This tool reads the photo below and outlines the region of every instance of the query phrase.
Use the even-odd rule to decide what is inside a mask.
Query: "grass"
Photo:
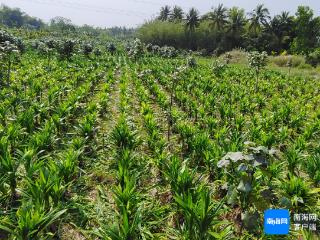
[[[306,77],[320,79],[320,65],[315,68],[308,64],[306,64],[304,58],[300,56],[293,56],[293,65],[290,70],[290,75],[303,78]],[[268,62],[267,69],[276,71],[281,73],[285,75],[289,75],[289,68],[286,66],[289,56],[282,56],[274,57],[270,56]],[[235,50],[231,52],[231,56],[230,65],[236,67],[247,68],[248,64],[246,54],[240,50]],[[210,66],[214,60],[219,60],[224,62],[226,53],[218,58],[208,57],[197,57],[197,61],[198,61],[200,65],[205,65]]]

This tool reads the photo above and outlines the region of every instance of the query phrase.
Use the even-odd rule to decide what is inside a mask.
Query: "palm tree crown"
[[[219,31],[223,29],[227,22],[227,8],[224,7],[223,4],[219,4],[218,7],[215,8],[213,12],[209,13],[209,19],[211,20],[211,24],[210,24],[212,28],[216,28]]]
[[[233,34],[239,34],[243,29],[245,25],[247,20],[246,21],[244,9],[240,9],[236,7],[232,7],[234,8],[229,9],[228,14],[228,32],[230,32]]]
[[[250,29],[256,34],[259,29],[260,32],[261,28],[261,24],[263,26],[267,26],[268,22],[268,21],[270,18],[270,14],[268,9],[263,6],[265,5],[262,4],[260,4],[253,10],[254,11],[248,14],[251,16],[250,21]]]
[[[170,7],[167,5],[165,6],[160,9],[160,13],[158,19],[162,21],[167,21],[169,19],[170,13]]]
[[[198,10],[194,9],[196,8],[191,8],[187,14],[186,17],[186,27],[190,32],[194,32],[196,27],[198,27],[200,23],[200,19]]]
[[[174,7],[170,16],[170,20],[173,21],[181,21],[183,19],[184,15],[184,13],[181,7],[177,6],[174,6]]]

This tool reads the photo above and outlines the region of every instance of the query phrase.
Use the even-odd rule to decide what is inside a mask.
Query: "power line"
[[[165,4],[151,1],[141,0],[126,0],[129,1],[139,3],[147,4],[152,5],[162,6]]]

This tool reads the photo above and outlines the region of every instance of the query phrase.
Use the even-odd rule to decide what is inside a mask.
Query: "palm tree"
[[[188,34],[189,32],[189,47],[194,50],[195,50],[196,46],[194,35],[195,30],[200,24],[200,19],[198,10],[194,9],[196,8],[191,8],[187,14],[186,16],[186,20],[185,27],[187,31]]]
[[[195,31],[196,27],[198,27],[200,23],[200,19],[198,10],[194,9],[196,8],[191,8],[187,14],[186,17],[186,28],[189,32],[193,33]]]
[[[181,21],[183,19],[184,15],[184,13],[181,7],[177,6],[174,6],[174,7],[170,16],[170,20],[173,21]]]
[[[280,15],[275,16],[270,22],[268,30],[269,30],[269,33],[273,35],[277,50],[280,50],[284,48],[288,48],[291,40],[289,40],[293,38],[294,20],[292,16],[290,16],[289,12],[288,12],[283,11]]]
[[[281,26],[282,26],[282,30],[287,33],[291,32],[293,31],[294,23],[294,17],[289,15],[291,14],[290,13],[286,11],[282,11],[280,15],[277,16]]]
[[[245,25],[247,20],[246,21],[244,9],[240,9],[236,7],[232,7],[234,8],[229,9],[228,14],[228,24],[227,29],[228,27],[228,32],[232,34],[233,35],[240,35]]]
[[[261,30],[261,25],[263,26],[267,26],[268,22],[268,21],[270,18],[270,14],[268,9],[264,7],[264,5],[263,4],[259,4],[253,11],[254,12],[249,13],[250,19],[250,24],[249,28],[251,31],[252,29],[254,34],[258,34],[256,33]]]
[[[158,19],[161,21],[167,21],[169,19],[170,13],[170,7],[167,5],[165,6],[160,9],[160,13]]]
[[[219,4],[218,7],[215,8],[213,12],[209,13],[208,19],[212,21],[211,22],[210,24],[212,28],[216,28],[219,31],[223,29],[227,22],[227,8],[224,7],[223,4]]]
[[[293,18],[289,15],[291,14],[287,11],[282,11],[280,15],[278,15],[279,18],[281,22],[287,22],[291,20]]]
[[[247,20],[245,17],[245,13],[243,9],[240,9],[236,7],[234,7],[228,10],[228,22],[226,28],[227,41],[230,45],[228,46],[231,48],[238,47],[242,46],[242,42],[244,30],[244,26],[246,25]]]

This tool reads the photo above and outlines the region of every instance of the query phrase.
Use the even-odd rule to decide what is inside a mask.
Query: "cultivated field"
[[[173,50],[152,48],[136,41],[127,48],[122,44],[94,49],[60,41],[65,48],[57,48],[48,41],[28,48],[23,54],[13,49],[4,51],[0,99],[0,239],[192,239],[280,239],[263,235],[263,211],[270,208],[288,208],[292,216],[297,213],[320,214],[320,80],[296,76],[260,68],[258,72],[249,67],[220,63],[207,59],[197,62],[194,57],[171,54]],[[317,239],[316,232],[295,231],[293,225],[290,235],[281,239]],[[82,51],[69,51],[71,45]]]

